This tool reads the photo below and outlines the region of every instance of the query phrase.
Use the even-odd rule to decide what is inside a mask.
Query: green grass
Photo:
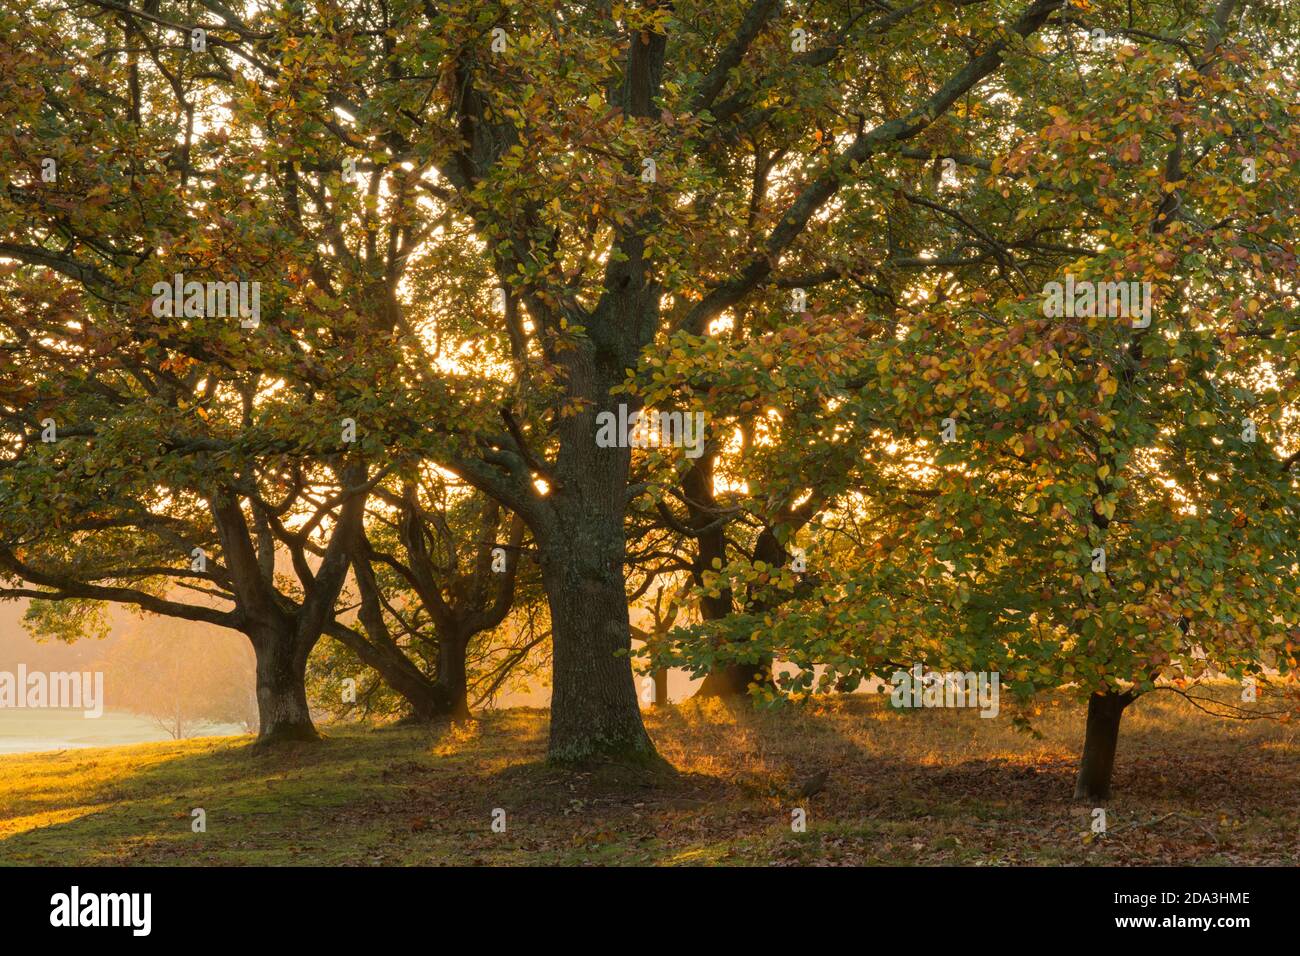
[[[1125,716],[1107,837],[1091,839],[1089,810],[1069,804],[1083,724],[1082,706],[1064,697],[1046,700],[1034,718],[1041,740],[1011,730],[1008,707],[998,721],[953,711],[891,711],[882,698],[844,697],[774,713],[692,702],[646,715],[651,735],[676,772],[613,769],[576,773],[545,766],[546,713],[526,708],[490,713],[472,724],[438,729],[331,727],[325,742],[258,754],[243,736],[0,758],[0,863],[81,865],[718,864],[1296,864],[1300,859],[1300,739],[1289,724],[1211,719],[1172,694],[1141,699]],[[824,767],[832,771],[825,792],[802,801],[789,798],[806,776]],[[791,833],[790,810],[800,804],[808,812],[808,833]],[[191,809],[206,809],[207,833],[191,832]],[[491,832],[491,813],[506,810],[506,833]]]

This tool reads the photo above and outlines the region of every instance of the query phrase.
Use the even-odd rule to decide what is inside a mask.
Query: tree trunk
[[[757,662],[732,662],[715,667],[705,678],[696,694],[700,697],[734,698],[748,695],[751,684],[775,688],[772,672],[775,661],[769,656]],[[764,529],[756,543],[754,557],[774,567],[780,566],[787,558],[786,552],[770,527]],[[728,592],[725,602],[717,604],[704,603],[702,610],[705,620],[719,620],[731,614],[733,598]],[[765,610],[767,606],[751,599],[746,602],[745,610],[750,613]],[[747,645],[741,644],[738,649],[743,653]],[[701,558],[707,557],[702,547]],[[697,581],[703,580],[697,575]]]
[[[610,516],[593,516],[590,511],[573,516],[584,530],[553,542],[541,552],[542,577],[552,620],[553,664],[549,761],[561,764],[584,764],[602,761],[653,762],[658,756],[645,730],[640,713],[631,663],[631,635],[622,561],[622,510]]]
[[[770,663],[743,663],[717,666],[707,674],[696,693],[696,697],[735,697],[747,695],[752,682],[760,685],[771,684]]]
[[[1096,802],[1108,800],[1111,794],[1111,784],[1122,713],[1134,698],[1130,693],[1118,694],[1109,692],[1092,694],[1089,700],[1084,746],[1074,796],[1075,801]]]
[[[387,686],[400,695],[409,705],[411,712],[407,720],[418,723],[426,723],[451,713],[445,692],[398,649],[385,647],[368,641],[354,630],[336,622],[329,626],[328,633],[353,652],[362,663],[374,669]]]
[[[560,416],[556,429],[560,443],[545,505],[531,509],[543,587],[550,611],[552,638],[552,692],[548,760],[555,764],[580,765],[603,761],[656,764],[660,760],[642,722],[631,662],[631,633],[625,581],[627,546],[624,526],[631,459],[626,433],[610,444],[599,439],[598,417],[624,422],[640,407],[634,397],[611,394],[635,365],[641,348],[652,339],[659,293],[640,273],[640,239],[623,248],[629,258],[611,265],[611,280],[622,292],[606,297],[591,320],[592,345],[561,352],[569,394],[586,402],[578,415]]]
[[[559,442],[554,465],[545,477],[550,488],[543,503],[515,510],[532,524],[551,621],[553,673],[548,761],[558,764],[583,764],[604,761],[656,764],[661,762],[644,728],[631,663],[631,633],[625,582],[627,551],[624,521],[628,505],[632,438],[624,428],[641,405],[634,396],[615,393],[654,336],[662,290],[650,279],[644,255],[645,235],[625,236],[606,273],[607,292],[585,320],[589,335],[578,347],[556,350],[556,360],[564,372],[567,397],[582,400],[577,415],[560,415],[554,429]],[[651,116],[652,96],[638,85],[633,106]],[[662,50],[662,35],[655,34],[648,47],[633,43],[636,58]],[[621,432],[613,443],[601,439],[611,431]],[[646,77],[646,65],[628,69]]]
[[[289,741],[311,741],[320,739],[310,716],[305,687],[305,669],[311,647],[302,648],[294,639],[294,629],[290,627],[264,632],[253,640],[256,662],[257,697],[259,716],[258,745]]]
[[[714,492],[714,473],[715,455],[702,456],[683,476],[683,488],[692,526],[700,530],[697,536],[697,553],[692,568],[692,578],[697,586],[703,586],[705,572],[713,568],[715,560],[725,564],[727,557],[726,527],[718,523],[716,498]],[[695,695],[699,697],[734,697],[746,695],[751,682],[763,682],[764,664],[760,662],[755,664],[743,663],[720,664],[707,674]],[[734,595],[730,588],[722,588],[718,594],[702,597],[700,610],[705,621],[722,621],[734,612]]]
[[[468,641],[456,634],[439,639],[438,675],[435,688],[438,711],[437,716],[449,716],[454,720],[466,720],[470,718],[467,696],[466,650]]]
[[[669,669],[661,668],[653,672],[654,699],[651,705],[656,708],[661,708],[667,706],[669,702],[668,695]]]

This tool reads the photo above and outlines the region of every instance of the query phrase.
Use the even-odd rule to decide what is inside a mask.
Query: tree
[[[1137,696],[1215,670],[1240,680],[1291,671],[1297,616],[1295,442],[1296,365],[1294,207],[1284,199],[1296,189],[1294,17],[1229,2],[1147,12],[1143,21],[1072,14],[1057,21],[1102,41],[1076,45],[1068,29],[1043,37],[1058,56],[1024,72],[1007,72],[1008,97],[968,111],[974,140],[987,151],[958,155],[952,167],[971,171],[958,194],[941,182],[903,188],[901,198],[925,223],[931,249],[960,241],[979,253],[897,314],[899,338],[879,342],[874,360],[856,365],[850,402],[870,422],[887,426],[865,454],[880,458],[879,478],[825,538],[824,578],[812,596],[762,624],[748,652],[778,655],[801,666],[787,689],[806,692],[816,663],[828,665],[827,679],[881,675],[918,660],[936,669],[992,670],[1018,698],[1065,683],[1089,702],[1076,799],[1099,802],[1109,795],[1121,714]],[[1073,85],[1070,103],[1041,93],[1069,88],[1058,70],[1067,65],[1088,81]],[[997,269],[992,279],[978,265],[988,255]],[[753,570],[735,566],[725,581]]]
[[[234,628],[248,635],[256,653],[262,742],[315,738],[302,682],[307,658],[329,620],[349,567],[348,549],[362,518],[375,437],[354,430],[373,402],[364,382],[383,376],[383,349],[362,356],[352,343],[359,333],[381,339],[392,318],[382,309],[361,320],[319,290],[312,298],[298,269],[304,255],[258,198],[261,183],[238,158],[248,145],[226,129],[188,48],[158,42],[173,29],[151,35],[129,9],[94,18],[35,5],[22,31],[13,30],[4,83],[17,133],[5,143],[7,168],[27,171],[5,190],[4,283],[16,309],[5,317],[3,407],[6,437],[0,504],[4,510],[0,568],[15,585],[5,593],[43,600],[112,600],[157,613]],[[140,41],[124,61],[98,54],[119,41],[123,31]],[[288,550],[298,582],[276,580],[276,548]],[[74,31],[86,42],[55,55],[48,36]],[[39,95],[27,96],[24,69],[42,78]],[[258,289],[265,280],[267,324],[261,325]],[[169,585],[181,585],[189,601],[168,596]],[[183,273],[206,280],[193,294]]]
[[[176,740],[187,736],[204,723],[237,723],[254,732],[258,723],[256,698],[253,694],[255,663],[248,645],[233,635],[205,633],[202,626],[185,622],[145,621],[115,644],[106,662],[106,681],[115,705],[152,718]],[[171,631],[163,641],[147,632],[160,624]]]
[[[223,211],[207,205],[192,216],[165,198],[156,207],[141,202],[137,193],[159,196],[168,172],[148,163],[94,187],[111,212],[95,219],[69,197],[95,165],[88,159],[64,165],[65,181],[10,189],[7,199],[24,217],[15,220],[25,242],[6,243],[5,253],[23,265],[9,268],[3,280],[16,309],[5,317],[4,429],[6,454],[0,474],[1,570],[15,585],[4,593],[41,600],[104,600],[132,604],[153,613],[220,625],[246,633],[255,648],[262,741],[314,738],[302,681],[306,658],[330,615],[347,571],[346,540],[362,516],[365,464],[343,459],[328,418],[311,423],[325,433],[313,434],[271,398],[285,399],[264,376],[287,356],[271,352],[260,369],[249,367],[260,349],[240,337],[239,317],[202,316],[190,323],[177,304],[158,310],[158,295],[139,294],[160,276],[160,264],[134,254],[141,230],[159,242],[187,226],[199,235],[185,261],[202,263],[222,237],[204,225]],[[317,570],[297,562],[300,590],[280,591],[275,580],[274,551],[279,538],[303,544],[326,527]],[[46,149],[80,155],[72,143],[102,126],[91,112],[72,121],[83,127],[43,141]],[[104,250],[109,260],[95,267],[78,264],[76,248]],[[107,124],[124,148],[142,149],[129,127]],[[313,509],[293,532],[280,522],[286,512]],[[38,104],[15,121],[39,127],[46,120]],[[61,256],[45,252],[58,234],[75,236]],[[294,450],[317,440],[328,449],[323,456]],[[59,276],[85,278],[83,289],[69,289]],[[324,489],[326,501],[303,502]]]
[[[537,585],[530,579],[517,586],[519,566],[525,551],[523,522],[503,511],[494,501],[455,485],[435,472],[392,491],[379,487],[373,498],[384,506],[375,510],[372,532],[359,536],[352,553],[354,576],[360,599],[358,619],[362,631],[336,620],[328,631],[405,699],[415,720],[426,721],[441,717],[469,718],[469,658],[472,643],[487,644],[515,605],[517,592],[527,586],[530,602]],[[533,636],[496,659],[497,667],[478,677],[490,687],[498,686],[542,638]]]
[[[657,5],[622,9],[616,21],[597,11],[524,6],[482,24],[498,31],[499,48],[453,46],[446,75],[462,149],[437,167],[484,243],[505,294],[502,309],[522,377],[544,375],[553,389],[528,391],[530,427],[499,436],[487,459],[462,457],[445,463],[526,520],[535,538],[553,623],[554,683],[550,755],[560,761],[651,755],[632,693],[625,580],[624,510],[642,489],[628,484],[629,450],[595,443],[600,421],[641,409],[635,394],[620,402],[625,378],[645,357],[675,345],[697,349],[715,319],[784,278],[784,267],[809,265],[831,235],[839,247],[863,232],[852,198],[830,203],[844,185],[854,194],[867,161],[919,135],[968,91],[997,70],[1022,38],[1035,32],[1062,3],[1044,1],[979,21],[988,41],[973,57],[955,50],[929,73],[942,79],[910,98],[916,82],[881,66],[884,51],[920,42],[931,28],[902,9],[868,20],[863,9],[844,18],[832,6],[810,26],[822,42],[810,51],[793,43],[774,2],[703,8]],[[781,183],[752,196],[750,170],[735,156],[736,141],[762,133],[784,154]],[[876,77],[889,96],[879,98],[851,77],[858,66]],[[835,123],[818,122],[834,109]]]
[[[694,589],[693,601],[705,626],[737,616],[752,623],[795,594],[766,587],[770,577],[783,574],[806,589],[818,573],[794,541],[819,514],[828,514],[860,477],[863,461],[859,448],[844,438],[862,424],[842,419],[834,410],[849,382],[844,376],[874,337],[885,333],[883,328],[867,329],[833,296],[826,296],[797,328],[783,324],[769,332],[770,318],[737,321],[728,342],[679,360],[652,360],[637,387],[648,403],[681,402],[683,394],[698,390],[709,395],[713,436],[697,459],[686,463],[680,475],[648,476],[657,524],[674,536],[679,569],[689,572]],[[774,661],[743,632],[735,633],[735,648],[709,648],[709,654],[671,659],[704,674],[699,696],[733,697],[772,686]],[[758,572],[751,579],[734,579],[721,574],[734,561]],[[723,639],[723,629],[712,629],[707,644]],[[779,316],[781,303],[771,309]]]

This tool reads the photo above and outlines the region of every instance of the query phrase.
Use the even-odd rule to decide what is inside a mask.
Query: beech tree
[[[188,48],[159,45],[113,14],[85,20],[73,12],[35,4],[6,11],[4,95],[14,127],[4,143],[4,287],[2,409],[5,454],[0,473],[0,564],[7,596],[46,601],[117,601],[157,614],[229,627],[247,635],[255,651],[261,742],[315,738],[302,680],[307,657],[332,616],[347,573],[349,545],[360,527],[369,472],[361,446],[342,421],[365,403],[339,373],[358,361],[346,342],[359,328],[321,322],[322,299],[304,305],[291,282],[293,253],[273,218],[256,214],[256,191],[242,178],[221,128],[195,129],[203,99],[181,64]],[[276,552],[288,546],[296,579],[277,576]],[[264,298],[249,278],[260,271],[267,277]],[[82,38],[64,48],[52,38],[64,33]],[[128,43],[127,55],[100,55]]]
[[[380,677],[408,704],[409,716],[418,721],[469,718],[471,644],[483,666],[475,678],[488,696],[542,639],[535,634],[495,655],[489,648],[492,632],[506,621],[521,591],[530,603],[538,592],[532,573],[519,585],[520,563],[527,553],[523,523],[491,499],[469,492],[435,473],[403,482],[397,489],[375,488],[370,527],[357,536],[351,557],[359,602],[356,627],[337,619],[326,630]]]
[[[731,622],[754,636],[748,652],[776,655],[802,668],[785,689],[798,693],[813,687],[813,665],[826,664],[825,682],[888,673],[918,660],[937,670],[996,670],[1017,697],[1068,684],[1089,702],[1076,799],[1099,802],[1109,796],[1121,714],[1143,692],[1181,689],[1209,672],[1264,686],[1294,669],[1296,602],[1296,279],[1294,194],[1296,187],[1295,19],[1276,7],[1223,3],[1144,11],[1142,21],[1077,13],[1060,19],[1098,41],[1063,48],[1054,63],[1086,79],[1067,87],[1049,65],[1015,76],[1004,106],[989,105],[974,122],[980,151],[957,156],[961,188],[939,181],[902,197],[994,266],[994,278],[969,261],[899,314],[900,334],[848,374],[865,384],[847,402],[878,428],[865,454],[880,459],[876,483],[836,515],[838,527],[822,535],[823,580],[814,594],[774,615]],[[721,580],[752,578],[754,569],[737,564]],[[1069,101],[1039,93],[1069,89]]]
[[[359,532],[364,496],[364,465],[338,462],[336,486],[329,472],[303,467],[301,458],[279,455],[270,461],[249,455],[247,447],[268,440],[267,430],[219,401],[217,388],[186,408],[205,388],[202,372],[175,378],[123,342],[110,360],[87,369],[84,339],[60,323],[36,324],[27,347],[10,351],[30,369],[52,367],[58,374],[39,378],[31,394],[4,413],[14,452],[0,471],[0,499],[6,536],[0,547],[0,571],[8,584],[0,594],[37,601],[110,601],[134,605],[153,614],[219,625],[247,634],[255,653],[261,743],[315,738],[303,682],[307,658],[329,621],[348,570],[348,540]],[[283,540],[304,550],[312,538],[321,554],[313,567],[297,552],[296,579],[276,575],[275,554]],[[291,530],[280,520],[291,507],[302,521]],[[241,437],[222,435],[231,412]],[[321,495],[312,514],[300,511],[315,493]],[[281,502],[271,498],[286,488],[298,488]],[[91,335],[97,324],[82,320]]]
[[[843,185],[855,194],[866,161],[915,137],[988,76],[1063,4],[1048,2],[976,10],[969,21],[982,41],[978,53],[955,49],[929,72],[934,86],[917,89],[920,73],[896,67],[887,55],[923,42],[935,25],[912,9],[810,10],[802,27],[784,20],[777,4],[620,7],[613,16],[564,7],[520,8],[491,21],[501,43],[497,59],[476,48],[473,61],[456,60],[453,117],[472,146],[438,169],[466,203],[507,293],[502,312],[515,339],[519,376],[545,374],[555,390],[529,425],[503,434],[488,458],[447,462],[526,520],[536,539],[553,624],[554,658],[551,752],[554,759],[649,755],[624,654],[628,647],[624,512],[642,489],[628,483],[629,449],[594,443],[600,417],[638,410],[642,403],[621,389],[629,373],[658,349],[699,348],[717,318],[780,281],[784,268],[807,269],[833,236],[841,247],[864,232],[853,197],[830,203]],[[755,189],[752,168],[735,155],[735,142],[762,134],[784,153],[781,175]],[[857,68],[878,85],[859,82]]]
[[[780,316],[788,294],[774,292],[770,313],[736,322],[723,341],[690,356],[682,349],[665,359],[652,359],[635,387],[648,403],[681,402],[688,391],[708,394],[713,433],[702,455],[667,474],[643,473],[652,490],[638,506],[671,540],[659,549],[672,549],[678,559],[673,569],[687,572],[693,586],[687,600],[703,624],[693,634],[705,643],[685,656],[673,656],[671,644],[655,640],[652,652],[662,665],[685,665],[704,679],[696,693],[702,697],[737,697],[772,685],[773,659],[751,636],[765,615],[815,582],[818,572],[799,542],[801,532],[820,516],[829,516],[870,465],[860,451],[862,424],[837,414],[850,381],[845,376],[875,337],[889,334],[882,324],[869,329],[851,314],[860,294],[855,282],[833,295],[823,290],[796,328],[779,319],[772,330],[768,314]],[[741,567],[753,570],[752,577],[735,574]],[[770,586],[779,579],[789,583],[788,589]]]

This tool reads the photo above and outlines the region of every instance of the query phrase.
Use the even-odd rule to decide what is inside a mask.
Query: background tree
[[[518,584],[520,561],[527,562],[523,523],[502,510],[495,502],[433,472],[393,489],[376,488],[370,530],[358,538],[351,554],[359,606],[355,628],[335,620],[329,632],[405,699],[413,719],[425,721],[441,717],[464,719],[470,717],[471,659],[487,670],[473,675],[473,683],[483,685],[482,696],[490,698],[544,638],[546,630],[531,626],[539,609],[530,607],[516,619],[529,625],[524,631],[501,627],[516,604],[518,592],[523,591],[527,604],[537,604],[539,592],[534,573]]]
[[[238,724],[248,732],[255,732],[259,723],[254,681],[255,661],[249,645],[231,633],[204,633],[205,627],[185,622],[146,619],[115,643],[105,663],[105,684],[114,706],[153,718],[174,740],[189,736],[204,724]],[[160,626],[169,632],[162,637],[150,632]]]

